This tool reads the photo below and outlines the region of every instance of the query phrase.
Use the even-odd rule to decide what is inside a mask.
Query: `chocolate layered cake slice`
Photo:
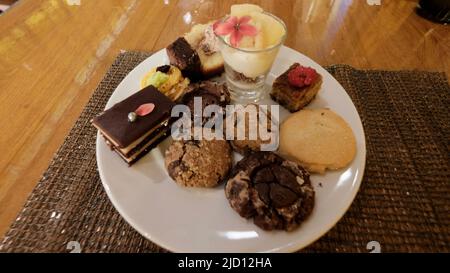
[[[134,163],[156,146],[166,137],[172,122],[171,117],[171,110],[175,104],[151,85],[115,105],[92,120],[92,124],[97,128],[105,139],[108,146],[120,155],[121,158],[130,165]],[[147,105],[151,105],[150,109],[145,112],[141,112],[138,110]]]
[[[309,104],[315,97],[319,91],[322,83],[322,76],[313,69],[309,67],[302,66],[298,63],[294,63],[290,68],[276,79],[273,84],[272,90],[270,94],[271,98],[287,109],[291,112],[297,112]]]

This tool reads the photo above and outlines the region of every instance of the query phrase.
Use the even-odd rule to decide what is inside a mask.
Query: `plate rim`
[[[298,54],[314,63],[330,75],[331,78],[345,91],[345,95],[349,98],[355,111],[357,114],[357,119],[362,131],[361,153],[362,161],[360,172],[358,171],[353,181],[356,185],[352,187],[352,191],[349,199],[351,200],[341,214],[340,212],[333,221],[330,221],[319,235],[312,237],[303,244],[289,244],[284,246],[263,251],[258,251],[258,253],[285,253],[298,251],[307,247],[324,236],[327,233],[341,220],[348,211],[350,207],[353,203],[360,188],[364,177],[367,158],[366,141],[366,135],[362,121],[358,111],[350,96],[338,80],[321,65],[302,53],[284,45],[282,45],[283,50],[287,50],[290,54]],[[96,141],[96,161],[99,174],[102,185],[110,201],[115,209],[126,222],[136,231],[146,239],[165,249],[175,253],[183,253],[185,250],[180,250],[174,247],[168,246],[141,229],[140,225],[134,222],[122,209],[118,202],[113,196],[106,181],[99,157],[100,142],[103,139],[97,130]],[[124,77],[111,94],[104,108],[106,110],[111,103],[111,99],[116,91],[126,80],[129,75],[140,65],[156,54],[161,54],[166,52],[165,47],[153,53],[137,65]],[[215,253],[228,253],[224,251]],[[245,251],[239,251],[242,253]]]

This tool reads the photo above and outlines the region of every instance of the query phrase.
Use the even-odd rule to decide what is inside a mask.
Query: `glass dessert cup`
[[[221,36],[216,35],[219,41],[219,48],[224,60],[225,76],[232,100],[237,103],[244,103],[257,102],[266,96],[266,82],[267,76],[270,71],[281,46],[283,45],[287,35],[287,28],[283,21],[277,17],[269,13],[263,12],[276,20],[284,29],[284,34],[278,43],[262,49],[247,49],[234,47]],[[220,21],[225,21],[229,17],[225,17]]]

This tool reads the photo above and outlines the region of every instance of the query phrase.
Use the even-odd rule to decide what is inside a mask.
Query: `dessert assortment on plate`
[[[261,124],[261,120],[247,117],[234,123],[234,131],[243,121],[245,134],[244,139],[225,140],[221,139],[210,140],[190,138],[186,140],[174,140],[165,152],[165,165],[168,174],[179,186],[209,188],[224,184],[226,197],[231,207],[242,217],[250,219],[259,227],[265,230],[294,230],[312,213],[315,201],[315,194],[310,178],[310,173],[324,173],[327,169],[334,170],[346,167],[356,155],[356,141],[351,128],[344,120],[330,109],[305,109],[319,93],[322,85],[322,76],[313,68],[294,63],[275,80],[269,96],[292,113],[281,125],[271,118],[270,110],[265,113],[268,131],[279,125],[279,149],[275,151],[261,151],[261,146],[265,143],[258,135],[256,139],[249,139],[249,124]],[[104,138],[108,146],[130,165],[136,162],[168,136],[171,125],[177,120],[170,115],[177,102],[194,112],[196,98],[202,98],[201,110],[211,105],[218,105],[224,117],[235,114],[227,113],[227,107],[235,97],[231,85],[241,81],[250,84],[256,84],[260,75],[267,75],[279,50],[274,47],[281,45],[286,35],[284,25],[255,5],[246,4],[232,6],[230,15],[219,21],[193,26],[190,32],[179,38],[166,48],[170,63],[152,69],[141,78],[141,90],[97,116],[92,122]],[[227,83],[212,81],[214,77],[219,76],[226,70]],[[245,156],[233,166],[233,151]]]

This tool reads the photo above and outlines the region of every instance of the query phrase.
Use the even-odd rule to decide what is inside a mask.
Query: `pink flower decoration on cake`
[[[230,35],[230,42],[233,47],[238,47],[240,42],[244,36],[257,36],[258,32],[257,28],[250,24],[251,16],[245,16],[239,18],[239,20],[236,16],[232,16],[222,22],[218,21],[213,26],[214,32],[218,35],[223,36]]]

